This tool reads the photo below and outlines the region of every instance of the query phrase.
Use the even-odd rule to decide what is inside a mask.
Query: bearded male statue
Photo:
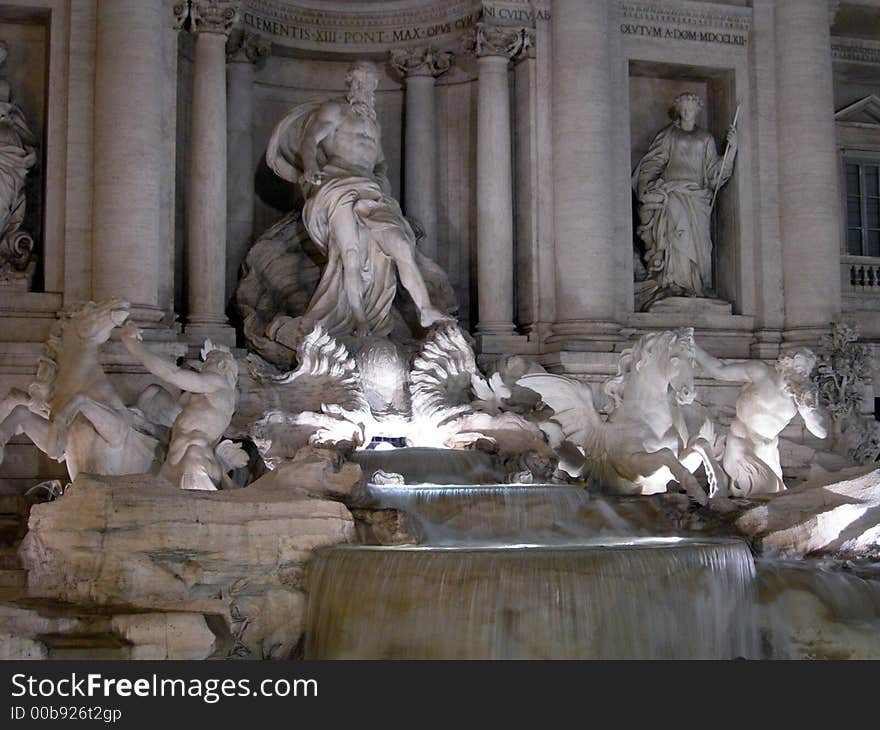
[[[299,184],[306,197],[302,218],[311,240],[328,260],[306,312],[297,325],[302,337],[319,325],[332,336],[352,335],[359,340],[369,335],[386,336],[392,329],[391,311],[398,277],[416,306],[421,327],[427,328],[438,322],[453,319],[433,306],[415,258],[415,237],[396,200],[391,195],[374,103],[374,92],[378,85],[378,73],[374,64],[360,60],[351,65],[347,77],[348,92],[345,97],[302,104],[285,117],[275,129],[266,154],[267,163],[281,178]]]

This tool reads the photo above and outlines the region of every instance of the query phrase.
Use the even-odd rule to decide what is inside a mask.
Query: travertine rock
[[[0,608],[0,659],[37,659],[56,658],[77,659],[108,658],[131,659],[203,659],[216,655],[229,633],[220,631],[220,637],[212,630],[206,616],[200,613],[175,612],[161,613],[123,613],[112,615],[84,612],[77,616],[69,615],[71,607],[59,607],[48,604],[23,605],[3,604]]]
[[[234,653],[241,656],[284,658],[299,639],[303,605],[301,576],[313,548],[349,541],[354,537],[353,519],[343,504],[310,496],[307,491],[319,492],[332,469],[315,471],[291,469],[289,479],[259,480],[248,488],[215,492],[184,492],[150,476],[114,478],[79,477],[61,500],[32,508],[29,532],[19,552],[28,575],[30,593],[80,604],[118,605],[222,615],[226,620],[235,641]]]
[[[851,571],[835,569],[806,561],[758,561],[757,566],[757,621],[763,638],[764,658],[786,659],[880,659],[880,581],[860,576]]]
[[[262,476],[249,487],[280,488],[294,487],[320,497],[342,501],[347,499],[361,482],[362,472],[358,465],[350,462],[344,462],[336,451],[309,446],[305,446],[298,451],[292,460],[284,460],[273,470]]]
[[[767,502],[744,513],[736,522],[736,527],[765,550],[778,551],[790,556],[802,556],[813,553],[865,556],[880,555],[880,468],[856,468],[807,481],[792,489],[769,498]]]

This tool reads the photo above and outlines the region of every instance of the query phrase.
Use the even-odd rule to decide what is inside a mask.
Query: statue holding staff
[[[736,120],[729,128],[727,134],[727,148],[723,157],[719,157],[714,139],[710,132],[696,126],[696,120],[704,102],[696,94],[684,93],[674,99],[675,121],[656,135],[647,153],[640,161],[633,175],[633,185],[638,201],[639,226],[636,231],[645,244],[645,267],[654,285],[645,298],[645,308],[659,299],[671,296],[703,297],[712,290],[712,265],[711,214],[717,192],[729,179],[733,171],[737,148]]]

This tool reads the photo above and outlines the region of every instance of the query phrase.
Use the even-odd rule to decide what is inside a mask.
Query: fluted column
[[[477,272],[478,316],[477,334],[484,338],[513,335],[514,275],[513,205],[510,106],[508,74],[509,61],[525,51],[529,37],[524,30],[496,27],[480,23],[474,29],[473,48],[478,66],[477,134]]]
[[[814,344],[840,311],[840,244],[837,159],[835,146],[834,107],[828,0],[779,0],[776,5],[776,35],[778,111],[780,225],[783,249],[785,325],[784,344]]]
[[[187,219],[188,240],[187,273],[189,310],[186,331],[194,341],[210,336],[213,340],[234,344],[234,331],[229,327],[225,313],[226,294],[227,141],[226,54],[227,38],[236,19],[238,2],[227,0],[190,0],[189,30],[196,35],[188,184]]]
[[[437,261],[437,142],[435,118],[435,79],[450,68],[453,54],[435,51],[429,47],[391,51],[391,64],[404,78],[405,90],[404,183],[403,197],[405,214],[414,218],[420,223],[425,233],[422,253]]]
[[[163,103],[161,67],[155,55],[164,45],[163,36],[172,25],[164,0],[98,0],[97,7],[94,120],[95,139],[94,168],[92,297],[97,300],[110,297],[122,297],[134,304],[134,315],[141,323],[158,322],[165,316],[160,301],[162,234],[162,177],[165,158],[161,150],[174,142],[163,137]]]
[[[615,323],[616,277],[613,216],[615,210],[612,157],[611,61],[609,44],[611,3],[607,0],[557,0],[553,5],[551,24],[552,46],[552,119],[554,195],[554,220],[556,243],[556,321],[550,341],[560,348],[582,350],[609,350],[613,348],[619,326]]]
[[[257,34],[237,28],[231,33],[227,46],[227,103],[228,111],[227,134],[228,145],[227,177],[226,280],[225,294],[227,303],[234,297],[240,267],[247,253],[253,234],[255,198],[254,187],[255,170],[253,132],[254,112],[254,85],[255,69],[265,60],[271,49],[269,41]]]

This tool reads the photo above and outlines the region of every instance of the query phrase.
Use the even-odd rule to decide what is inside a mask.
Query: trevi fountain
[[[880,659],[880,228],[880,2],[811,0],[15,0],[0,9],[0,659]]]

